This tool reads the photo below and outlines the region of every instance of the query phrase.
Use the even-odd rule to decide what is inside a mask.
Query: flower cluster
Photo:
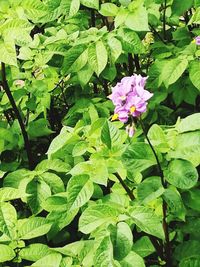
[[[195,39],[196,45],[200,45],[200,36],[197,36]]]
[[[115,106],[115,112],[112,118],[112,120],[114,120],[118,119],[124,123],[126,123],[130,117],[139,117],[142,113],[146,112],[147,106],[147,100],[148,100],[154,95],[148,91],[144,89],[147,78],[148,77],[143,77],[140,75],[135,74],[132,76],[128,77],[124,77],[116,86],[112,88],[112,93],[109,97],[112,101]],[[127,131],[129,134],[129,136],[133,136],[134,132],[134,129],[132,124],[127,126]]]

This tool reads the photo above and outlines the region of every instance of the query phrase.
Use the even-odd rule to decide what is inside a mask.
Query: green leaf
[[[96,251],[94,258],[94,266],[97,267],[101,267],[105,266],[114,267],[113,262],[113,250],[111,241],[109,236],[105,236],[107,237],[104,237]]]
[[[168,182],[173,185],[181,189],[187,189],[191,188],[196,185],[196,184],[198,180],[198,173],[195,167],[189,161],[178,159],[171,161],[168,167],[164,172],[165,177]]]
[[[53,250],[62,254],[66,256],[70,256],[74,257],[78,255],[79,255],[80,251],[84,248],[84,242],[89,242],[87,241],[80,240],[80,241],[73,242],[68,244],[63,247],[53,248]]]
[[[36,261],[42,258],[47,255],[52,253],[52,252],[47,245],[42,244],[38,243],[34,244],[31,244],[28,246],[20,250],[19,255],[21,258],[27,260],[32,261]]]
[[[192,7],[193,3],[193,0],[184,1],[174,0],[172,6],[172,14],[175,15],[179,16],[184,15],[184,12],[188,10]]]
[[[119,9],[115,4],[111,3],[105,3],[101,5],[101,8],[99,12],[101,14],[104,16],[116,16],[118,12]]]
[[[144,53],[145,49],[144,46],[139,37],[135,32],[129,29],[125,28],[120,28],[118,31],[118,36],[122,42],[123,50],[130,53],[139,54]]]
[[[48,156],[51,157],[51,155],[55,153],[65,146],[66,144],[71,142],[72,140],[77,141],[79,140],[79,138],[75,136],[71,133],[68,132],[67,127],[63,127],[59,135],[55,137],[51,143],[47,152]]]
[[[70,172],[70,174],[74,176],[77,175],[82,174],[88,174],[93,182],[98,184],[105,185],[107,184],[108,176],[108,172],[107,168],[106,161],[102,159],[95,159],[95,158],[85,162],[81,162],[74,166],[74,167]]]
[[[66,209],[61,211],[60,209],[54,210],[48,214],[47,219],[53,224],[51,229],[49,233],[48,234],[48,239],[52,239],[57,233],[72,222],[72,221],[77,214],[79,209],[75,209],[71,211],[69,211],[67,210],[67,206],[66,204]]]
[[[120,7],[116,17],[115,18],[114,23],[115,21],[115,28],[117,28],[123,24],[124,24],[125,21],[129,13],[127,9],[125,9],[122,7]]]
[[[50,190],[51,188],[52,193],[56,194],[57,193],[65,191],[65,187],[63,182],[61,178],[57,175],[53,173],[49,172],[46,172],[40,175],[40,176],[44,181],[48,186],[49,184]]]
[[[183,194],[183,197],[185,205],[189,207],[194,210],[199,211],[200,211],[200,198],[199,189],[191,189],[193,190],[189,190]]]
[[[84,67],[77,73],[79,81],[80,81],[81,86],[85,86],[90,80],[92,76],[94,71],[93,70],[88,63],[85,67]]]
[[[100,205],[93,205],[87,208],[82,214],[79,221],[79,230],[84,233],[87,234],[91,233],[93,231],[98,227],[102,225],[108,224],[115,223],[117,222],[117,218],[118,212],[115,207],[113,207],[110,205],[102,204],[98,204]]]
[[[105,46],[103,42],[103,41],[100,40],[95,43],[93,43],[89,46],[88,51],[88,61],[91,67],[95,73],[99,76],[106,66],[107,64],[108,58],[108,54]]]
[[[31,265],[31,266],[38,267],[59,267],[62,259],[62,256],[58,253],[54,253],[47,255],[44,257],[38,260],[38,261]]]
[[[113,246],[114,248],[114,255],[115,259],[120,260],[121,260],[128,255],[131,250],[133,243],[132,232],[128,224],[124,222],[120,222],[117,224],[116,235]]]
[[[125,20],[125,25],[132,30],[137,31],[149,31],[148,22],[148,14],[146,8],[142,6],[139,6],[139,7],[135,9],[131,12],[128,15]]]
[[[79,208],[89,201],[93,193],[94,189],[92,181],[90,180],[90,176],[85,174],[86,175],[79,175],[72,177],[68,183],[67,187],[68,199],[68,206],[69,210],[71,210]]]
[[[200,7],[198,7],[190,20],[188,24],[191,25],[192,23],[199,24],[200,24]]]
[[[137,196],[139,200],[146,204],[147,204],[151,201],[154,200],[159,197],[164,193],[164,189],[161,183],[161,181],[160,177],[154,176],[153,177],[149,177],[144,180],[143,182],[138,185],[137,190]]]
[[[133,244],[132,249],[135,252],[142,257],[146,257],[155,252],[155,249],[150,240],[149,237],[145,236],[142,237]]]
[[[159,238],[164,239],[164,233],[162,225],[162,218],[159,218],[152,209],[145,207],[141,206],[138,206],[131,208],[130,215],[134,223],[138,226],[140,230],[145,232],[146,233],[150,234]]]
[[[144,143],[132,143],[132,144],[128,146],[122,157],[123,162],[129,172],[134,173],[141,172],[154,165],[156,165],[156,160],[151,149],[149,145]]]
[[[179,263],[179,267],[199,267],[200,265],[200,257],[198,256],[196,257],[192,257],[185,259],[181,260],[180,265]]]
[[[172,215],[176,218],[178,218],[182,220],[185,220],[186,211],[184,206],[183,203],[182,199],[178,191],[176,188],[170,187],[167,189],[165,189],[165,191],[163,195],[163,197],[166,202],[167,203],[170,214],[171,215]]]
[[[27,177],[29,177],[31,175],[31,171],[30,171],[26,169],[19,169],[13,172],[9,173],[8,173],[4,179],[4,187],[12,187],[17,189],[19,187],[20,181]]]
[[[30,122],[27,130],[30,137],[32,138],[44,136],[49,135],[54,132],[52,130],[48,128],[48,123],[46,119],[38,119],[38,120]]]
[[[167,139],[164,132],[161,127],[156,124],[155,124],[149,129],[148,134],[148,136],[151,142],[154,147],[154,148],[158,149],[161,153],[165,153],[169,150],[169,146],[167,140]]]
[[[17,189],[10,187],[3,187],[5,188],[0,188],[0,202],[13,200],[16,199],[20,198],[25,196],[26,195],[22,195],[21,191],[18,189]]]
[[[6,41],[8,42],[2,42],[4,41],[0,40],[0,61],[3,62],[8,65],[12,65],[17,67],[17,59],[16,54],[15,47],[14,43],[9,41],[10,42]]]
[[[141,256],[140,256],[136,253],[132,251],[120,262],[120,263],[122,267],[145,267],[144,261]]]
[[[27,184],[26,192],[31,195],[27,198],[28,204],[30,207],[33,213],[34,214],[38,214],[42,209],[41,205],[44,200],[51,195],[51,191],[49,185],[40,179],[38,178],[36,178]]]
[[[57,172],[61,172],[65,173],[69,171],[71,167],[70,166],[68,163],[61,161],[63,160],[55,159],[47,159],[42,161],[36,166],[36,170],[39,171],[45,171],[52,170]]]
[[[169,85],[174,83],[179,79],[186,69],[188,65],[188,60],[184,58],[185,59],[176,58],[175,59],[167,60],[166,60],[163,68],[162,69],[160,77],[161,81],[164,82],[165,86],[168,87]]]
[[[73,149],[72,153],[73,157],[80,156],[82,155],[87,151],[88,147],[88,142],[84,141],[79,141],[81,142],[76,143]]]
[[[16,230],[17,218],[17,214],[15,208],[9,203],[2,203],[4,202],[0,203],[0,231],[10,238],[11,240],[16,238]]]
[[[110,149],[115,145],[115,143],[119,142],[120,138],[120,134],[118,129],[114,124],[109,122],[110,121],[105,121],[105,122],[102,129],[101,134],[101,139],[104,144]]]
[[[32,217],[34,218],[29,218],[20,226],[19,231],[18,233],[21,239],[25,239],[26,240],[31,239],[36,237],[41,236],[47,233],[50,229],[52,225],[52,223],[48,222],[46,218],[40,217]]]
[[[193,61],[190,63],[189,72],[189,76],[191,81],[196,88],[200,91],[200,78],[199,80],[200,74],[200,64],[199,60],[197,61]]]
[[[65,55],[63,64],[62,69],[62,74],[64,75],[68,74],[72,72],[77,72],[83,68],[86,64],[88,59],[88,49],[86,49],[85,45],[79,45],[71,48],[67,51]]]
[[[10,247],[6,245],[0,244],[0,262],[2,262],[11,261],[15,256],[15,254],[14,250]]]
[[[33,25],[26,20],[25,19],[13,18],[14,19],[9,19],[4,22],[4,23],[0,25],[0,32],[4,39],[4,40],[8,40],[16,42],[14,43],[20,46],[25,45],[31,42],[32,40],[32,38],[30,36],[30,32],[33,27]],[[12,40],[11,38],[12,36]]]
[[[99,0],[81,0],[81,4],[85,6],[90,8],[97,9],[98,11],[99,7]]]
[[[80,5],[80,0],[72,0],[71,3],[69,12],[69,16],[73,16],[79,11]]]
[[[179,133],[182,133],[190,131],[194,131],[200,129],[200,113],[195,113],[195,114],[185,117],[187,118],[182,119],[180,123],[177,124],[176,129]]]
[[[115,63],[117,59],[118,59],[122,52],[122,47],[121,43],[117,38],[113,37],[112,37],[108,39],[108,45],[110,49],[111,58],[113,63]]]
[[[64,210],[65,211],[67,207],[67,199],[67,194],[66,193],[62,193],[62,194],[59,194],[48,197],[43,203],[42,201],[42,205],[43,209],[44,209],[49,212],[56,210],[57,212],[58,210],[60,211]],[[65,196],[64,194],[65,194],[66,194]]]
[[[179,261],[189,258],[194,257],[198,257],[199,255],[200,246],[200,242],[196,240],[187,240],[189,241],[185,241],[177,246],[174,253],[175,259]]]
[[[167,157],[180,159],[184,159],[190,161],[196,168],[200,163],[200,131],[195,131],[193,132],[187,132],[180,134],[177,135],[175,139],[173,149],[171,149],[168,153]],[[183,127],[188,126],[184,125]]]

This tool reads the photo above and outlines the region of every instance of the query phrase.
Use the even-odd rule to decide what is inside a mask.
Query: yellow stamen
[[[116,113],[112,116],[111,121],[114,121],[118,119],[119,117],[120,116]]]
[[[130,112],[133,113],[134,113],[136,109],[135,106],[133,106],[130,108]]]

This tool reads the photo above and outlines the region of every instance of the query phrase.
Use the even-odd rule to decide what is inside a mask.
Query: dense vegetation
[[[200,267],[200,192],[198,180],[200,157],[200,0],[194,0],[50,0],[0,0],[0,153],[0,266],[71,267],[130,267],[161,266]]]

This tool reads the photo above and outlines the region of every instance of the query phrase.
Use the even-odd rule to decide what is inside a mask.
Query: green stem
[[[165,255],[166,267],[172,267],[171,250],[170,240],[169,235],[169,229],[167,221],[167,204],[163,199],[163,204],[162,208],[163,212],[163,220],[162,225],[163,223],[163,228],[165,236],[165,245],[164,243]],[[167,186],[161,166],[156,152],[146,132],[142,119],[140,117],[139,121],[146,139],[148,143],[151,148],[156,160],[159,172],[159,176],[161,177],[161,181],[164,188],[167,188]]]
[[[19,111],[16,104],[11,92],[6,78],[6,74],[5,63],[2,62],[1,65],[2,83],[3,88],[7,96],[14,111],[16,117],[18,121],[24,141],[24,143],[27,155],[29,166],[30,169],[33,169],[34,165],[33,164],[33,160],[32,156],[31,147],[29,142],[28,135],[26,131],[24,123]]]
[[[135,198],[132,192],[129,188],[125,183],[118,173],[115,173],[116,178],[118,179],[120,183],[127,193],[131,200],[134,200]]]
[[[167,0],[164,0],[164,4],[163,17],[163,32],[164,40],[166,40],[166,14],[167,4]]]

